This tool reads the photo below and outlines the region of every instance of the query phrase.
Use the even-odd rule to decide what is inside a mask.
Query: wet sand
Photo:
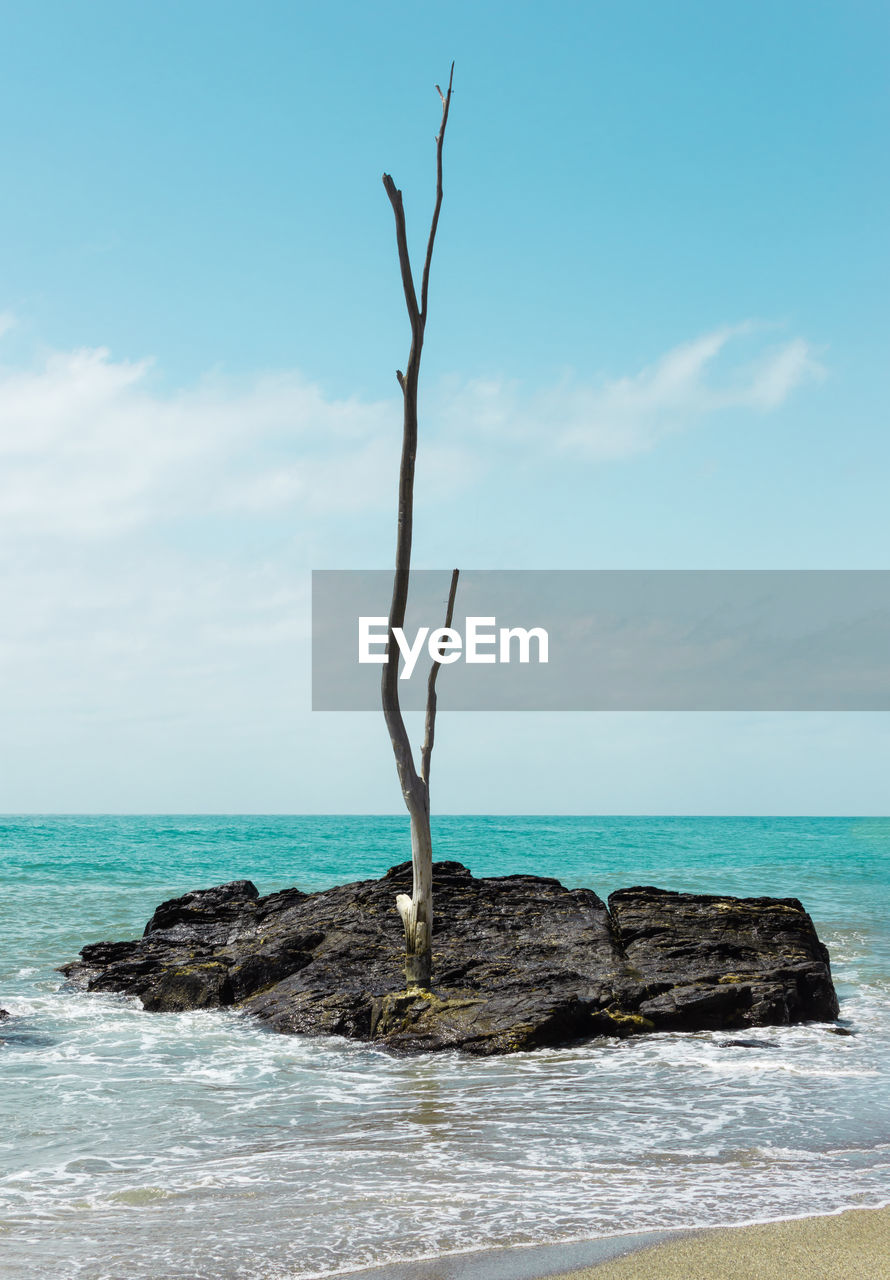
[[[890,1274],[890,1207],[879,1209],[849,1211],[842,1214],[754,1225],[740,1228],[697,1231],[593,1267],[561,1273],[561,1280],[885,1280]]]
[[[544,1245],[525,1245],[444,1255],[402,1263],[389,1263],[343,1274],[337,1280],[538,1280],[591,1266],[622,1255],[633,1249],[647,1248],[670,1236],[662,1230],[574,1242]]]
[[[457,1254],[352,1272],[342,1280],[886,1280],[890,1273],[890,1211],[889,1207],[733,1228],[700,1229],[687,1232],[648,1232],[568,1244],[521,1247]]]

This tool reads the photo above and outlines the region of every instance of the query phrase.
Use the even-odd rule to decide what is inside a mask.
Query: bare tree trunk
[[[396,906],[404,924],[406,937],[406,984],[408,988],[429,988],[431,976],[433,912],[432,889],[432,845],[430,823],[429,776],[434,738],[437,701],[436,684],[440,663],[434,661],[428,679],[425,734],[421,755],[421,769],[416,790],[406,802],[410,814],[413,882],[411,896],[399,894],[396,899]],[[452,577],[444,627],[451,627],[459,573],[455,568]]]
[[[387,173],[382,181],[394,212],[401,277],[411,329],[411,346],[405,372],[396,371],[403,397],[403,439],[400,469],[395,573],[390,611],[388,656],[382,672],[382,706],[394,753],[401,789],[410,816],[413,878],[412,895],[399,894],[395,903],[404,924],[406,937],[406,981],[408,988],[429,988],[431,974],[432,904],[432,845],[430,827],[429,774],[434,735],[436,707],[435,683],[439,664],[434,663],[429,676],[425,736],[418,773],[399,704],[399,653],[392,639],[392,628],[404,626],[408,594],[413,522],[413,497],[417,434],[417,389],[427,313],[429,275],[442,198],[442,149],[451,100],[454,67],[453,63],[446,95],[437,87],[442,104],[442,119],[437,139],[437,177],[436,200],[428,239],[418,302],[409,255],[402,194]],[[451,625],[458,570],[454,570],[445,625]]]
[[[404,925],[406,940],[406,956],[405,969],[406,985],[409,990],[415,988],[426,989],[430,987],[432,962],[432,844],[428,806],[425,810],[410,810],[413,881],[412,895],[397,894],[396,905]]]

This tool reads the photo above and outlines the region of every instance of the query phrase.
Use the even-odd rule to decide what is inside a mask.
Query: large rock
[[[639,1013],[659,1029],[727,1028],[749,1025],[775,1025],[836,1018],[839,1008],[831,979],[827,949],[818,940],[812,922],[797,899],[745,898],[675,893],[650,887],[638,887],[618,891],[609,896],[609,908],[628,969],[635,977],[627,996]]]
[[[811,920],[797,900],[690,895],[638,887],[611,894],[608,907],[591,889],[566,890],[557,880],[525,875],[477,879],[458,862],[440,862],[434,865],[434,990],[419,996],[404,993],[402,926],[393,904],[396,892],[410,891],[410,863],[393,868],[382,878],[309,894],[292,889],[262,897],[250,881],[239,881],[175,898],[158,907],[140,940],[91,944],[61,972],[91,991],[125,992],[139,997],[146,1009],[167,1011],[235,1005],[281,1033],[338,1033],[408,1051],[460,1048],[482,1055],[592,1038],[660,1030],[732,1029],[836,1018],[838,1010],[826,949],[818,940]]]

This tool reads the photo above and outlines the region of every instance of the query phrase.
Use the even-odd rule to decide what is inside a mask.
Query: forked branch
[[[390,174],[383,174],[383,184],[393,209],[395,220],[398,252],[403,288],[409,316],[413,330],[419,319],[419,313],[408,248],[405,217],[402,193],[396,186]]]
[[[428,789],[431,759],[434,742],[436,711],[437,707],[436,682],[441,662],[434,659],[428,678],[424,741],[422,746],[420,776]],[[456,567],[453,571],[446,612],[445,629],[452,627],[455,599],[459,575],[459,571]]]
[[[421,289],[421,317],[424,323],[426,319],[429,276],[433,250],[443,195],[443,173],[442,158],[444,135],[447,124],[453,85],[454,62],[452,62],[450,72],[447,94],[443,95],[440,87],[436,85],[443,107],[441,126],[436,138],[437,150],[437,179],[436,200],[431,225],[423,271]]]

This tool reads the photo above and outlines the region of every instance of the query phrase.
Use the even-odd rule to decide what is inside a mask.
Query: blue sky
[[[0,297],[0,699],[0,810],[389,811],[401,805],[384,729],[376,717],[309,713],[308,572],[317,567],[386,568],[392,557],[400,408],[393,370],[406,360],[407,334],[383,169],[403,188],[413,246],[420,252],[431,208],[439,106],[434,87],[457,62],[422,385],[416,565],[485,568],[887,568],[888,41],[890,14],[883,3],[672,3],[450,4],[44,3],[0,5],[4,179]],[[886,812],[887,716],[454,715],[441,718],[433,805],[443,811],[624,812]]]

